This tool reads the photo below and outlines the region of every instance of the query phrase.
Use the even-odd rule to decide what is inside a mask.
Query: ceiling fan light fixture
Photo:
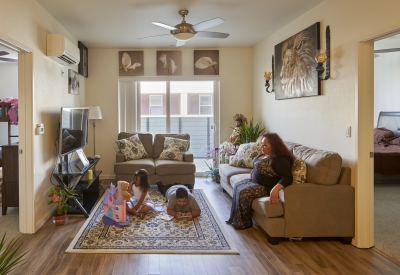
[[[186,41],[189,40],[195,36],[195,34],[193,33],[176,33],[178,34],[174,34],[175,39],[182,41]]]

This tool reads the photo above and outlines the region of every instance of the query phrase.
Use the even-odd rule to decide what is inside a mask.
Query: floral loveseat
[[[296,143],[284,142],[296,158],[300,158],[305,162],[307,171],[305,181],[299,184],[293,184],[280,191],[278,204],[269,204],[269,197],[258,198],[252,203],[253,219],[266,231],[268,241],[272,244],[278,244],[280,237],[342,237],[343,243],[350,243],[354,235],[355,201],[354,189],[350,184],[350,168],[342,166],[342,159],[339,154],[333,152],[313,149]],[[220,184],[228,194],[232,196],[234,185],[243,179],[249,178],[251,169],[231,166],[227,164],[221,164],[219,169],[220,175]]]
[[[123,180],[129,182],[133,180],[134,173],[139,169],[146,169],[149,175],[150,184],[155,184],[158,180],[167,185],[171,185],[174,183],[180,183],[188,185],[190,189],[193,188],[195,181],[195,174],[196,168],[193,159],[193,155],[189,150],[190,138],[190,134],[156,134],[153,142],[153,135],[150,133],[133,133],[121,132],[118,136],[118,144],[125,140],[137,135],[140,141],[135,141],[142,144],[145,149],[138,150],[135,148],[133,154],[140,155],[138,159],[127,160],[126,156],[119,150],[116,154],[116,162],[114,166],[114,171],[116,175],[116,181]],[[167,158],[171,157],[165,153],[164,146],[166,138],[174,138],[188,141],[187,144],[186,152],[182,152],[183,158],[182,160],[172,160]],[[160,159],[160,155],[163,155],[164,159]],[[119,146],[121,151],[122,146]],[[173,159],[175,156],[171,156]]]

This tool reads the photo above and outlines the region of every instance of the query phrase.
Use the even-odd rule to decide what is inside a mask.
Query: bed
[[[400,176],[400,112],[380,112],[377,124],[377,128],[374,129],[374,173],[379,176],[391,177],[396,176]]]

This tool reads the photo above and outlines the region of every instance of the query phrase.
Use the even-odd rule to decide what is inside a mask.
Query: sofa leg
[[[352,239],[354,238],[352,237],[341,237],[340,240],[342,243],[343,244],[351,244]]]
[[[267,234],[265,235],[267,235],[267,239],[270,244],[273,245],[278,245],[280,241],[280,237],[272,237]]]

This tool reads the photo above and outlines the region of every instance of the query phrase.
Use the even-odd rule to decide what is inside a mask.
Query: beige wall
[[[89,77],[87,80],[87,105],[100,105],[104,119],[96,122],[96,154],[100,155],[102,159],[96,168],[103,170],[102,178],[114,177],[113,166],[115,162],[115,155],[117,148],[115,143],[118,133],[118,72],[119,68],[118,49],[103,49],[89,48]],[[221,129],[220,140],[223,141],[228,139],[232,131],[230,127],[234,126],[233,116],[237,113],[242,113],[249,118],[251,117],[253,104],[252,96],[253,58],[253,52],[251,48],[219,48],[220,72],[220,100],[221,104],[220,117],[220,123]],[[156,76],[156,53],[157,49],[144,49],[144,72],[145,76]],[[193,76],[193,49],[186,48],[182,48],[182,77]],[[92,131],[89,131],[89,145],[88,152],[93,152],[92,144],[93,140]]]
[[[343,157],[343,164],[352,168],[352,184],[357,187],[354,176],[357,168],[357,142],[356,138],[358,119],[357,114],[356,103],[357,75],[358,42],[370,38],[374,35],[398,28],[400,21],[397,13],[400,7],[400,2],[394,0],[380,1],[367,0],[363,1],[333,0],[327,0],[322,3],[258,44],[254,47],[254,75],[253,80],[254,92],[253,96],[254,116],[258,116],[266,123],[269,130],[279,133],[284,140],[296,142],[315,148],[336,151]],[[325,27],[329,24],[331,32],[331,78],[327,81],[322,82],[322,96],[286,100],[274,101],[274,94],[266,94],[263,85],[263,71],[271,71],[271,56],[274,52],[274,46],[289,37],[315,23],[321,21],[321,45],[325,47]],[[367,210],[359,207],[361,201],[356,201],[356,222],[362,212]],[[352,138],[345,137],[345,126],[352,126]],[[360,232],[362,224],[357,221],[355,245],[359,244],[357,237],[357,232]]]
[[[80,76],[80,95],[70,95],[67,88],[68,82],[68,67],[63,67],[46,56],[46,33],[60,33],[64,35],[73,43],[77,45],[77,41],[35,1],[25,0],[10,1],[6,0],[0,0],[0,38],[10,39],[27,48],[33,52],[33,59],[34,91],[32,104],[34,113],[27,115],[33,124],[44,123],[46,134],[33,136],[34,133],[27,133],[33,141],[33,148],[22,148],[25,152],[32,151],[34,158],[33,168],[34,176],[28,184],[33,184],[34,205],[32,205],[34,215],[35,231],[46,221],[51,214],[53,206],[47,206],[49,189],[51,184],[49,179],[51,171],[57,160],[54,151],[54,146],[57,135],[60,111],[61,107],[84,106],[85,94],[85,79]],[[65,70],[64,77],[61,77],[61,70]],[[72,66],[71,69],[77,70],[77,66]]]

